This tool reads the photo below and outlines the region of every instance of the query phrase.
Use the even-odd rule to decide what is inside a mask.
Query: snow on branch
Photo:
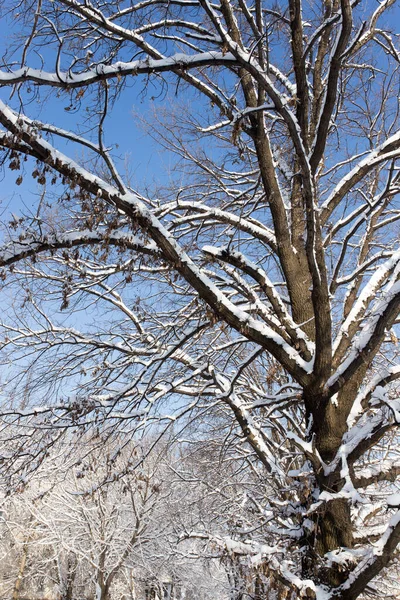
[[[250,276],[260,285],[272,307],[275,315],[280,321],[281,325],[288,333],[295,344],[298,344],[308,360],[311,360],[313,354],[314,346],[303,331],[300,326],[294,323],[273,283],[269,279],[265,271],[246,257],[243,253],[229,249],[228,247],[217,248],[210,246],[204,246],[203,251],[209,256],[237,267]]]
[[[377,302],[363,326],[360,332],[355,338],[345,359],[327,382],[327,386],[334,394],[359,368],[363,364],[371,362],[385,334],[386,328],[391,327],[398,315],[400,307],[400,281],[396,280],[382,295],[382,298]]]
[[[56,233],[43,236],[41,239],[34,235],[28,233],[23,236],[24,240],[12,241],[0,248],[0,266],[3,267],[13,264],[25,258],[32,257],[39,253],[61,249],[87,245],[94,245],[103,243],[137,251],[149,255],[157,256],[157,247],[153,242],[145,243],[137,236],[120,231],[115,232],[82,230],[62,233]]]
[[[13,85],[30,81],[40,85],[70,89],[83,87],[102,81],[137,75],[170,71],[177,69],[195,69],[200,67],[235,63],[236,59],[231,54],[213,51],[190,55],[182,53],[177,53],[170,57],[155,59],[149,57],[144,59],[128,62],[118,62],[111,65],[100,64],[93,68],[80,73],[66,72],[48,72],[38,69],[25,67],[9,72],[0,69],[0,85]]]
[[[323,593],[323,589],[315,585],[313,581],[306,579],[302,579],[296,574],[292,572],[290,562],[284,559],[285,551],[276,546],[271,547],[266,544],[261,544],[250,540],[242,542],[231,538],[211,535],[193,531],[186,534],[183,539],[189,538],[207,540],[211,545],[215,545],[223,551],[231,555],[250,557],[253,565],[267,563],[276,578],[290,589],[296,592],[299,598],[312,598],[316,599],[321,598],[318,594]],[[276,556],[282,554],[280,559]]]
[[[347,317],[341,326],[333,346],[335,364],[341,358],[353,339],[354,335],[359,331],[360,325],[372,300],[376,297],[377,292],[384,287],[382,298],[371,310],[367,321],[363,326],[362,332],[358,334],[352,345],[349,356],[336,373],[330,379],[327,386],[332,386],[339,376],[350,364],[358,353],[370,343],[377,328],[383,326],[386,319],[386,327],[391,319],[388,313],[383,317],[384,312],[398,299],[398,290],[395,282],[384,288],[390,276],[398,271],[400,262],[400,250],[396,250],[382,265],[377,268],[364,287]],[[397,309],[393,308],[390,315],[395,315]]]
[[[400,157],[400,131],[397,131],[378,147],[372,151],[352,169],[349,173],[345,175],[335,187],[325,202],[321,205],[321,222],[325,223],[329,217],[347,193],[358,183],[375,167],[383,162]]]
[[[282,362],[298,381],[307,381],[313,365],[303,359],[295,348],[286,342],[283,337],[272,329],[232,303],[191,259],[169,232],[144,204],[139,196],[131,192],[123,194],[116,188],[90,172],[56,149],[25,124],[23,119],[0,100],[0,123],[14,133],[20,134],[24,142],[30,145],[36,154],[51,167],[69,178],[73,179],[83,188],[115,206],[140,226],[153,240],[164,257],[173,268],[180,272],[202,298],[231,326],[259,345],[267,349]]]
[[[355,399],[351,410],[347,419],[347,423],[349,427],[352,427],[358,418],[369,403],[374,392],[379,387],[385,387],[400,377],[400,364],[386,369],[381,373],[375,376],[367,386],[359,392]]]
[[[374,543],[371,549],[367,551],[365,556],[350,574],[346,582],[340,586],[334,596],[339,598],[343,597],[347,600],[354,600],[365,588],[366,584],[374,578],[392,559],[394,551],[400,541],[400,510],[397,510],[391,518],[385,532],[378,541]]]

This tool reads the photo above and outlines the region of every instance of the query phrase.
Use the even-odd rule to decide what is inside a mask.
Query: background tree
[[[199,543],[191,536],[182,540],[182,530],[192,530],[195,514],[201,514],[202,525],[210,518],[201,505],[200,494],[180,484],[171,465],[178,460],[165,460],[168,449],[147,455],[141,466],[131,471],[132,457],[142,455],[144,449],[130,443],[122,449],[116,441],[102,445],[80,439],[79,450],[74,443],[74,453],[81,452],[75,467],[66,469],[60,462],[60,448],[54,449],[24,487],[2,500],[0,555],[4,558],[0,570],[0,597],[11,597],[15,600],[42,598],[64,600],[79,598],[102,600],[119,599],[147,600],[146,591],[162,599],[166,582],[170,583],[170,599],[195,600],[227,597],[228,583],[223,568],[218,568],[219,555],[203,560],[199,548],[197,556],[193,553]]]
[[[398,376],[396,324],[400,304],[398,218],[400,135],[398,115],[398,49],[386,21],[397,14],[394,0],[384,0],[375,6],[343,0],[317,4],[293,0],[272,7],[264,2],[189,0],[102,3],[71,0],[7,3],[2,14],[18,26],[2,61],[0,115],[3,163],[16,173],[16,185],[25,184],[30,171],[44,191],[33,214],[14,214],[6,229],[1,255],[5,293],[20,299],[22,284],[25,311],[3,316],[3,357],[7,363],[5,394],[16,384],[14,405],[3,410],[5,444],[10,439],[7,427],[23,421],[27,429],[7,466],[9,474],[35,470],[49,447],[69,430],[138,433],[149,427],[162,432],[178,421],[183,429],[196,419],[198,436],[210,436],[222,420],[233,451],[247,455],[248,468],[261,469],[272,491],[259,510],[268,516],[270,538],[261,543],[250,533],[244,542],[217,536],[213,540],[236,554],[251,554],[289,596],[357,598],[390,563],[400,537],[399,500],[394,483],[399,467],[395,443],[399,414],[396,397]],[[157,137],[181,158],[170,184],[162,174],[157,192],[136,191],[112,148],[113,121],[108,118],[133,81],[142,76],[145,88],[156,85],[155,119],[164,127]],[[54,112],[53,122],[42,122],[34,108],[46,99]],[[17,397],[29,382],[30,399],[21,409]],[[56,115],[60,100],[72,119]],[[36,370],[27,380],[29,357]]]

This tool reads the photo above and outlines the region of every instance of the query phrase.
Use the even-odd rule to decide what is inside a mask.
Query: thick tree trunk
[[[332,587],[340,585],[348,577],[348,571],[341,565],[334,565],[329,568],[321,568],[319,559],[327,553],[344,547],[353,548],[353,531],[349,501],[345,498],[336,498],[322,504],[311,516],[315,528],[305,535],[303,542],[304,546],[303,565],[303,575],[316,581]],[[342,442],[343,436],[347,428],[347,414],[345,410],[339,410],[337,403],[321,396],[305,403],[310,409],[310,415],[312,419],[311,430],[311,437],[320,456],[324,463],[329,465],[336,456]],[[342,476],[342,463],[332,473],[326,474],[322,469],[315,474],[315,488],[310,496],[310,503],[314,502],[323,491],[332,494],[340,492],[345,482]]]
[[[112,582],[110,577],[106,577],[104,573],[105,553],[103,552],[100,558],[100,564],[101,568],[97,573],[96,588],[95,600],[109,600],[110,591],[110,587]]]

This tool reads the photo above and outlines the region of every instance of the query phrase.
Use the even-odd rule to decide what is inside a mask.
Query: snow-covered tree
[[[18,307],[2,314],[3,396],[12,399],[2,412],[5,473],[13,477],[38,469],[47,449],[73,429],[101,435],[173,432],[182,441],[186,429],[193,438],[220,443],[229,460],[239,460],[264,480],[269,492],[260,498],[242,497],[247,516],[263,522],[264,538],[260,541],[257,527],[244,529],[240,536],[209,533],[209,543],[237,556],[246,556],[281,597],[310,597],[352,600],[374,587],[393,558],[400,536],[400,498],[395,488],[400,466],[396,442],[400,413],[396,398],[399,374],[396,327],[400,304],[399,191],[400,125],[398,116],[399,60],[395,0],[377,2],[284,0],[273,5],[261,0],[154,0],[105,2],[101,0],[4,1],[2,7],[4,30],[9,29],[9,44],[1,60],[0,142],[5,170],[11,169],[22,192],[28,193],[35,178],[40,191],[34,211],[13,205],[0,254],[5,308],[17,297]],[[178,158],[171,173],[163,173],[158,162],[152,174],[158,184],[134,185],[128,160],[118,155],[118,144],[137,145],[131,104],[138,95],[154,108],[147,132]],[[25,428],[15,445],[10,432],[17,424]]]
[[[71,469],[59,464],[65,454],[55,449],[20,491],[2,499],[0,553],[2,560],[0,568],[0,593],[2,597],[60,600],[83,598],[90,600],[115,600],[128,597],[133,600],[164,599],[163,594],[169,592],[168,600],[211,600],[217,597],[223,600],[228,598],[228,579],[219,554],[202,561],[200,546],[205,542],[190,535],[183,539],[182,531],[191,531],[194,519],[203,524],[211,517],[204,511],[205,495],[201,489],[201,479],[197,479],[197,486],[183,485],[174,468],[181,460],[170,456],[167,464],[165,450],[146,457],[140,466],[131,471],[133,457],[143,456],[143,447],[130,443],[122,449],[117,440],[104,445],[80,440],[79,448],[74,443],[74,452],[81,454]]]

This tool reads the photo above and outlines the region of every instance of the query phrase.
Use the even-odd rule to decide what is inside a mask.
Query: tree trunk
[[[96,586],[96,600],[108,600],[109,598],[109,586],[106,584],[101,584],[97,583]]]
[[[69,556],[67,559],[67,566],[66,581],[62,583],[64,583],[64,587],[63,600],[72,600],[73,596],[74,587],[74,583],[76,576],[77,560],[76,555],[74,555],[70,562]]]
[[[311,516],[314,526],[313,531],[306,532],[304,538],[303,575],[314,580],[332,587],[336,587],[345,581],[348,575],[348,570],[341,565],[334,565],[330,568],[320,569],[319,564],[319,558],[330,552],[342,548],[352,548],[354,543],[350,506],[348,499],[344,498],[335,498],[323,503]],[[314,443],[315,447],[324,463],[329,465],[336,456],[342,442],[343,436],[347,428],[347,412],[339,409],[335,402],[328,398],[321,397],[305,403],[311,408],[310,413],[312,418],[311,433],[311,439]],[[343,488],[345,481],[342,476],[342,466],[340,462],[334,471],[326,475],[322,469],[315,474],[315,488],[309,496],[309,504],[315,503],[322,492],[336,494]]]

